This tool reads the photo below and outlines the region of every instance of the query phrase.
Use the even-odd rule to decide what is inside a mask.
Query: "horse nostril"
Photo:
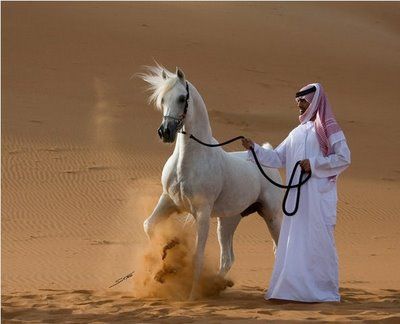
[[[163,133],[162,126],[160,126],[157,131],[158,134],[161,139],[163,137]]]

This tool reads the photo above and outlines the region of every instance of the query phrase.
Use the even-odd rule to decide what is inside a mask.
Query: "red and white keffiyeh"
[[[333,114],[332,110],[322,86],[318,83],[312,83],[299,90],[302,91],[309,89],[314,86],[316,87],[316,91],[305,95],[299,98],[303,98],[310,103],[310,104],[305,113],[299,116],[299,121],[303,124],[311,120],[315,116],[314,124],[319,144],[324,156],[327,156],[333,152],[332,146],[337,142],[345,138],[343,133]]]

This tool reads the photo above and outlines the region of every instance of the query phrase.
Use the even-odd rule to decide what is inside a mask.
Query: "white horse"
[[[234,260],[232,241],[234,233],[242,217],[256,211],[262,216],[268,227],[276,248],[278,241],[282,218],[281,206],[282,191],[265,180],[255,164],[247,160],[247,152],[226,152],[220,147],[206,147],[189,138],[190,133],[206,143],[218,143],[212,136],[207,110],[202,98],[194,86],[186,80],[183,72],[179,68],[174,74],[161,67],[149,67],[149,73],[141,75],[142,79],[149,83],[153,92],[150,99],[163,114],[163,121],[158,131],[164,142],[172,143],[176,140],[174,151],[163,168],[162,179],[163,192],[152,214],[144,221],[144,228],[150,240],[155,226],[175,212],[187,212],[197,220],[197,237],[194,261],[194,277],[191,290],[190,299],[196,299],[197,286],[201,271],[211,217],[218,217],[218,238],[220,246],[220,262],[219,273],[223,276],[229,271]],[[281,178],[277,170],[265,168],[265,172],[274,180],[281,183]],[[182,127],[187,134],[178,133]]]

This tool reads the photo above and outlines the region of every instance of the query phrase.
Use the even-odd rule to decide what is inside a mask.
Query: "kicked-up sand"
[[[260,320],[293,321],[375,321],[396,323],[400,321],[400,167],[399,143],[400,3],[337,3],[237,2],[233,3],[53,2],[2,2],[2,292],[2,322],[11,322],[114,322],[217,323],[228,321],[242,323]],[[352,166],[342,174],[338,182],[339,198],[336,237],[340,266],[341,303],[308,304],[264,301],[263,292],[268,286],[274,260],[271,238],[263,221],[255,214],[242,219],[234,238],[235,262],[228,276],[235,284],[217,282],[219,294],[209,294],[207,288],[199,301],[185,301],[188,274],[177,284],[182,290],[162,290],[177,270],[151,258],[162,251],[162,243],[154,250],[150,249],[141,224],[155,205],[161,192],[160,179],[162,168],[174,147],[160,142],[156,133],[161,120],[161,114],[148,105],[145,84],[133,74],[143,71],[143,65],[154,65],[153,58],[171,70],[179,66],[201,94],[207,106],[214,136],[221,141],[241,134],[277,146],[298,122],[293,94],[305,84],[317,81],[323,84],[352,152]],[[219,251],[214,220],[206,248],[208,283],[215,278]],[[188,260],[195,236],[187,234],[185,244],[172,248],[181,260]],[[112,288],[108,288],[117,279],[135,270],[133,277]],[[167,281],[145,285],[157,274]],[[243,150],[239,144],[230,144],[227,150]],[[146,265],[154,272],[150,278],[146,278]],[[176,221],[176,231],[181,231],[182,222]]]

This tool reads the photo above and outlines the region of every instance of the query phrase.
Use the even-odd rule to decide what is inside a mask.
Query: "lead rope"
[[[303,176],[306,172],[301,169],[299,180],[297,184],[292,185],[293,180],[297,169],[301,161],[297,161],[294,167],[292,172],[287,186],[281,184],[276,182],[267,175],[264,171],[258,159],[253,147],[249,147],[258,168],[264,177],[274,185],[278,187],[286,190],[282,204],[282,210],[286,216],[291,216],[295,215],[298,210],[301,190],[301,186],[305,184],[311,177],[311,171],[306,178],[302,180]],[[238,136],[222,143],[213,144],[205,143],[197,138],[192,134],[190,134],[190,138],[201,144],[205,146],[212,147],[216,147],[223,146],[238,140],[246,137],[243,136]],[[296,203],[293,211],[291,212],[287,211],[286,207],[286,203],[289,193],[290,189],[293,189],[297,187]],[[184,131],[181,131],[182,134],[188,134]]]
[[[259,161],[257,157],[253,147],[250,148],[250,149],[255,160],[258,168],[264,177],[273,184],[278,187],[286,190],[282,204],[282,209],[285,215],[290,216],[295,215],[299,207],[300,193],[301,186],[307,182],[311,176],[311,171],[308,175],[304,180],[301,180],[305,172],[302,169],[301,171],[298,184],[292,186],[293,179],[296,171],[301,161],[296,162],[291,175],[289,182],[287,186],[280,184],[271,179],[263,170]],[[297,192],[295,208],[291,213],[286,210],[286,203],[290,189],[294,189],[292,188],[297,188]],[[205,143],[195,137],[194,135],[190,134],[190,138],[205,146],[212,147],[216,147],[223,146],[244,138],[244,136],[238,136],[222,143],[215,144],[211,144]],[[109,288],[113,287],[132,277],[135,271],[132,272],[116,280]],[[189,86],[187,81],[186,83],[186,91],[187,91],[183,117],[184,118],[187,112],[188,107],[189,93]],[[185,131],[181,130],[181,134],[187,134]]]
[[[308,175],[303,181],[302,178],[305,173],[302,169],[301,171],[298,184],[292,185],[293,180],[295,173],[297,169],[300,164],[300,161],[297,161],[294,167],[290,178],[287,186],[280,184],[276,182],[267,175],[264,171],[258,159],[253,147],[251,147],[250,150],[251,151],[257,166],[260,171],[264,177],[274,185],[278,187],[286,190],[282,204],[282,209],[285,215],[290,216],[295,215],[299,207],[300,193],[301,186],[307,182],[311,176],[311,171]],[[291,213],[286,210],[286,203],[290,189],[294,189],[292,188],[297,188],[297,192],[295,208]],[[212,147],[216,147],[223,146],[236,141],[245,137],[243,136],[238,136],[222,143],[212,144],[205,143],[198,139],[193,135],[191,133],[190,138],[205,146]],[[116,280],[109,288],[113,287],[132,277],[135,271],[132,272]],[[188,134],[182,130],[181,133],[184,134]]]

